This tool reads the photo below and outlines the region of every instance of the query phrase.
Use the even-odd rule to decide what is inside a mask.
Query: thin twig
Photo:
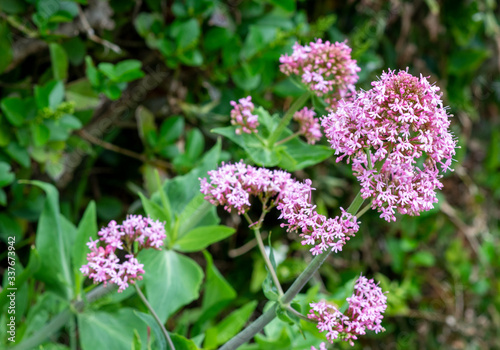
[[[146,156],[127,149],[122,148],[95,137],[89,133],[84,130],[80,130],[75,132],[81,137],[94,144],[111,151],[122,154],[141,161],[145,163],[148,163],[158,167],[166,168],[167,169],[171,168],[170,164],[164,161],[160,160],[149,160]]]
[[[157,322],[161,329],[165,338],[168,343],[171,350],[175,350],[175,347],[168,333],[163,324],[154,310],[140,289],[140,287],[136,284],[138,283],[134,283],[135,288],[139,296],[148,309],[151,313],[155,320]]]
[[[284,143],[290,140],[295,138],[301,134],[299,130],[291,135],[280,140],[275,143],[276,146]]]
[[[246,253],[256,246],[258,241],[254,238],[240,247],[239,248],[231,249],[228,253],[229,257],[234,258],[242,255]],[[262,234],[262,239],[266,239],[268,235],[269,234],[265,232],[263,233]]]
[[[284,294],[283,290],[281,286],[275,270],[266,252],[265,247],[262,240],[260,232],[260,223],[252,228],[254,232],[257,243],[262,256],[263,256],[266,265],[268,269],[274,283],[278,291],[279,296]],[[247,213],[244,213],[244,216],[251,225],[253,223]]]
[[[90,25],[83,11],[80,6],[78,6],[79,10],[79,17],[83,27],[89,39],[119,54],[123,52],[122,51],[120,47],[106,40],[101,38],[96,35],[94,30]]]
[[[18,21],[15,17],[6,15],[5,13],[1,12],[0,13],[0,17],[4,19],[7,23],[24,34],[29,38],[37,38],[39,37],[39,33],[29,28],[22,23]]]

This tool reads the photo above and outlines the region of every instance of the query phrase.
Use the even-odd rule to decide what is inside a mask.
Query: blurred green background
[[[25,178],[53,183],[59,189],[61,214],[71,222],[78,223],[90,200],[96,201],[99,226],[141,210],[137,191],[149,196],[158,189],[154,170],[158,170],[163,180],[185,174],[199,165],[201,156],[216,144],[217,136],[209,130],[229,124],[230,100],[252,95],[254,103],[276,113],[285,110],[300,92],[278,69],[280,55],[290,51],[295,41],[305,44],[317,38],[333,41],[347,40],[361,69],[358,88],[367,89],[383,70],[408,68],[411,74],[429,76],[442,90],[444,100],[453,115],[452,129],[460,142],[453,173],[447,174],[435,209],[418,217],[399,217],[396,223],[388,224],[371,211],[363,216],[360,231],[341,254],[331,256],[311,285],[329,295],[361,272],[377,279],[388,293],[389,306],[384,319],[385,333],[362,337],[354,348],[389,349],[500,349],[499,245],[500,193],[500,53],[499,9],[496,1],[378,0],[345,1],[243,0],[230,1],[202,0],[173,1],[91,0],[0,0],[0,233],[1,259],[6,261],[6,237],[15,235],[20,263],[26,266],[45,198],[41,189],[16,182]],[[217,267],[238,293],[231,306],[264,299],[260,287],[267,273],[256,249],[246,253],[245,244],[251,241],[251,234],[238,217],[218,210],[223,224],[237,228],[237,234],[209,248]],[[330,158],[320,164],[293,173],[298,179],[311,178],[317,191],[312,195],[323,213],[334,213],[338,206],[346,206],[359,189],[349,167]],[[277,271],[286,285],[296,277],[312,257],[297,241],[296,235],[283,233],[272,214],[265,229],[272,230],[272,244],[283,260]],[[33,321],[28,311],[44,294],[44,285],[31,279],[23,318]],[[167,324],[187,336],[193,335],[189,313],[177,313]],[[220,162],[247,157],[240,148],[224,139]],[[268,339],[257,348],[293,348],[286,339]],[[204,254],[196,253],[190,256],[205,267]],[[64,330],[57,341],[67,345]],[[301,336],[285,332],[285,338]]]

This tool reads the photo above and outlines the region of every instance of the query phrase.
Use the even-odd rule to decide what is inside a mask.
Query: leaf
[[[2,53],[0,56],[0,73],[4,72],[9,65],[12,61],[13,57],[12,44],[11,46],[10,34],[11,34],[8,26],[6,22],[2,22],[0,25],[0,52]],[[4,5],[0,5],[2,10],[4,9]]]
[[[279,166],[289,171],[295,171],[320,163],[329,157],[333,156],[334,152],[330,147],[319,145],[311,145],[297,138],[295,138],[283,144],[282,147],[285,148],[281,151],[282,157]],[[292,134],[288,129],[286,134]]]
[[[204,348],[213,349],[226,342],[239,332],[247,322],[257,305],[257,301],[253,300],[237,310],[233,312],[222,321],[215,326],[207,329],[204,344]]]
[[[270,4],[271,3],[276,6],[279,7],[288,12],[291,12],[295,11],[296,7],[296,1],[294,0],[270,0]]]
[[[120,62],[115,65],[114,70],[118,82],[130,82],[137,79],[144,77],[145,73],[141,71],[142,62],[137,60],[130,59],[126,60]]]
[[[165,322],[176,310],[198,298],[203,278],[203,271],[197,263],[188,257],[172,251],[157,251],[147,250],[139,253],[139,259],[144,265],[145,274],[144,279],[148,300],[159,317],[162,322]]]
[[[11,172],[11,167],[8,163],[0,161],[0,188],[8,185],[12,183],[15,179],[15,174]]]
[[[176,350],[197,350],[199,349],[196,345],[193,340],[188,339],[181,335],[173,333],[170,334],[174,346]]]
[[[66,94],[67,100],[75,103],[75,110],[82,110],[93,109],[97,107],[100,103],[98,94],[94,92],[90,83],[87,78],[83,78],[72,82],[66,85]]]
[[[458,75],[463,75],[467,73],[471,73],[476,71],[483,62],[491,55],[489,50],[485,49],[479,49],[472,48],[468,49],[461,49],[452,53],[450,56],[448,64],[448,73]]]
[[[64,84],[60,81],[53,80],[42,86],[34,86],[34,92],[36,104],[38,109],[42,109],[48,107],[54,110],[63,102],[64,96]]]
[[[230,227],[219,225],[213,226],[204,226],[196,228],[188,232],[180,237],[174,244],[174,249],[178,250],[182,252],[194,252],[202,250],[214,243],[224,239],[228,237],[234,233],[235,229]]]
[[[88,205],[78,226],[74,243],[71,250],[71,255],[75,279],[75,289],[79,292],[83,281],[83,277],[79,270],[79,268],[87,262],[86,256],[90,251],[86,244],[90,239],[95,240],[97,239],[97,234],[98,230],[96,212],[96,205],[94,201],[91,201]]]
[[[183,237],[187,232],[194,228],[202,222],[207,223],[214,224],[218,223],[217,217],[213,215],[215,207],[204,199],[204,195],[200,193],[190,201],[181,214],[178,219],[179,223],[179,230],[177,234],[179,239]]]
[[[76,36],[62,43],[62,47],[63,47],[67,55],[67,57],[70,63],[75,66],[79,66],[83,63],[86,51],[85,42],[77,36]]]
[[[185,122],[183,117],[179,116],[172,116],[165,120],[162,124],[159,133],[159,144],[164,145],[169,145],[175,142],[181,136],[184,129]]]
[[[68,75],[68,58],[66,52],[62,46],[56,43],[49,43],[49,49],[52,65],[52,70],[54,79],[59,80],[66,80]]]
[[[20,289],[23,284],[33,275],[38,271],[41,265],[40,255],[35,247],[31,246],[30,250],[29,259],[27,266],[19,274],[16,269],[16,277],[13,285],[4,285],[4,289],[0,293],[0,310],[3,310],[4,305],[9,301],[6,295],[12,291],[6,287]]]
[[[31,123],[30,125],[31,135],[32,133],[33,142],[35,146],[40,147],[46,144],[50,138],[50,132],[49,128],[45,125],[43,124],[39,124]]]
[[[148,109],[141,105],[136,109],[136,117],[139,135],[146,149],[156,146],[151,141],[155,140],[156,134],[156,129],[155,118],[153,114]],[[154,137],[151,136],[154,135]]]
[[[10,97],[2,99],[1,104],[1,108],[5,115],[8,121],[13,125],[17,127],[21,126],[24,121],[26,113],[25,103],[21,98],[15,97]]]
[[[174,39],[175,37],[177,48],[181,50],[196,44],[200,35],[200,27],[197,18],[192,18],[185,21],[178,20],[174,21],[170,27],[171,34]]]
[[[30,165],[30,158],[27,150],[26,149],[15,142],[11,142],[3,151],[18,163],[25,168],[28,168]]]
[[[107,196],[103,196],[96,202],[97,206],[97,216],[101,219],[105,221],[109,221],[114,219],[120,215],[122,211],[123,206],[121,201],[114,197]]]
[[[161,206],[154,202],[148,199],[141,192],[137,192],[140,198],[145,211],[147,215],[151,217],[152,219],[161,221],[162,222],[167,222],[167,223],[171,221],[171,218],[168,217],[167,213]],[[168,224],[167,227],[169,226]]]
[[[168,349],[167,345],[167,341],[159,325],[156,321],[151,315],[141,312],[136,311],[134,310],[135,315],[137,315],[141,320],[145,322],[148,326],[152,330],[155,337],[156,342],[153,344],[155,345],[155,349],[164,350]]]
[[[238,68],[230,75],[236,85],[240,88],[244,90],[252,90],[256,89],[259,85],[261,81],[261,77],[260,73],[256,73],[252,74],[247,64],[243,64]]]
[[[72,275],[70,272],[70,259],[67,240],[70,239],[69,235],[63,232],[62,227],[59,208],[59,196],[56,188],[50,184],[35,180],[31,181],[23,180],[22,183],[38,186],[46,192],[46,197],[43,210],[38,223],[35,241],[35,244],[39,252],[41,260],[41,267],[36,276],[37,279],[46,283],[47,287],[57,292],[66,299],[70,299],[73,295],[72,290]]]
[[[206,273],[206,277],[203,297],[202,302],[202,309],[206,314],[209,310],[212,317],[213,317],[229,303],[229,302],[237,297],[237,293],[222,275],[213,263],[213,258],[207,251],[203,251],[203,253],[207,262]]]
[[[186,139],[185,154],[188,159],[194,162],[199,159],[204,149],[205,142],[204,141],[203,135],[199,129],[193,129],[188,132]]]
[[[147,339],[147,328],[143,321],[136,315],[134,310],[130,308],[120,308],[117,312],[111,313],[100,311],[94,311],[79,313],[77,315],[80,337],[80,344],[83,350],[94,350],[98,349],[117,350],[130,349],[133,342],[133,338],[134,330],[137,330],[141,339]]]

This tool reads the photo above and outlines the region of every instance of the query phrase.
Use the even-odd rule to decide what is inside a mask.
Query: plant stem
[[[301,134],[300,131],[298,131],[293,134],[288,136],[283,139],[280,140],[275,143],[276,146],[284,143],[290,140],[295,138]]]
[[[253,336],[259,332],[269,323],[276,317],[276,303],[272,307],[254,321],[247,327],[242,331],[235,336],[228,342],[218,349],[221,350],[232,350],[236,349],[241,345],[245,343],[250,340]]]
[[[268,140],[268,145],[271,150],[278,138],[284,130],[286,126],[290,123],[294,113],[302,107],[307,100],[308,100],[310,96],[310,92],[306,92],[297,99],[290,107],[283,117],[281,121],[277,127],[271,135]]]
[[[270,322],[275,318],[276,314],[275,315],[276,306],[266,312],[218,350],[232,350],[236,349],[243,344],[249,341],[253,336],[259,332]],[[316,256],[306,268],[293,283],[284,295],[280,299],[281,304],[289,304],[312,277],[332,252],[328,251]],[[346,212],[353,215],[356,214],[365,200],[361,197],[361,192],[359,192]]]
[[[283,290],[281,286],[275,270],[266,252],[264,244],[262,240],[260,231],[258,223],[253,229],[255,236],[260,252],[263,257],[272,279],[278,291],[280,297],[284,294]],[[252,220],[250,218],[247,213],[243,213],[245,217],[250,224],[252,224]]]
[[[160,327],[167,342],[168,343],[171,350],[175,350],[175,348],[171,339],[168,333],[163,324],[154,310],[140,289],[140,287],[136,284],[138,283],[134,283],[135,288],[139,296],[150,312]]]

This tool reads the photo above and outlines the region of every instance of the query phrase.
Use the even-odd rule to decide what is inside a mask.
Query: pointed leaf
[[[178,250],[182,252],[194,252],[202,250],[214,243],[224,239],[228,237],[234,233],[236,229],[221,225],[215,225],[213,226],[204,226],[196,228],[188,232],[184,235],[179,238],[174,244],[174,249]]]

